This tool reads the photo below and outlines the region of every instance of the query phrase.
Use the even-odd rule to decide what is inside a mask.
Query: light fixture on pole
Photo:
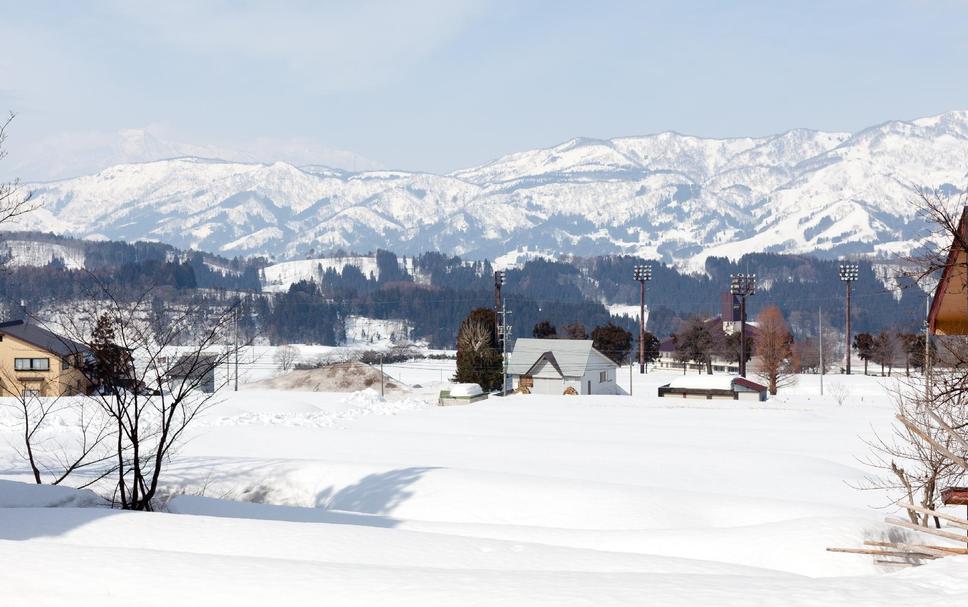
[[[500,270],[494,272],[495,303],[495,310],[500,311],[502,307],[502,300],[501,291],[502,287],[506,281],[506,271]]]
[[[859,267],[857,263],[844,263],[839,265],[839,276],[846,286],[845,337],[846,341],[845,346],[845,371],[847,375],[851,374],[851,303],[852,283],[859,279]]]
[[[639,356],[640,374],[645,374],[645,323],[644,312],[645,290],[645,282],[651,280],[652,276],[652,265],[635,265],[633,273],[634,279],[640,283],[639,345]]]
[[[740,373],[741,377],[746,377],[746,361],[747,357],[746,348],[746,298],[755,293],[756,285],[756,274],[732,274],[730,277],[730,293],[740,298],[740,359],[739,363]]]

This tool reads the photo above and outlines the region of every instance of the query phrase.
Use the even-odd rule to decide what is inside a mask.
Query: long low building
[[[620,394],[616,379],[618,364],[594,348],[592,340],[518,338],[515,342],[508,365],[508,371],[513,389],[539,394]]]
[[[670,383],[658,388],[658,396],[666,398],[720,399],[735,400],[754,400],[763,401],[767,400],[768,387],[738,376],[724,375],[687,375],[673,379]]]

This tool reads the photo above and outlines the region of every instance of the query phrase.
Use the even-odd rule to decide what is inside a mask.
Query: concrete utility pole
[[[234,391],[238,392],[239,376],[239,309],[237,305],[234,312],[234,360]]]
[[[819,344],[820,378],[820,395],[823,396],[824,390],[824,370],[825,372],[823,354],[823,335],[822,312],[822,307],[818,307]]]
[[[645,301],[645,283],[652,278],[652,265],[635,265],[633,273],[634,279],[640,283],[640,303],[639,326],[639,358],[640,374],[644,374],[646,370],[645,353],[645,319],[644,315]]]
[[[501,292],[503,284],[506,282],[506,271],[494,271],[495,300],[495,309],[496,315],[500,317],[498,326],[496,327],[501,344],[502,352],[502,385],[501,394],[504,395],[507,389],[507,351],[506,347],[507,337],[510,331],[510,326],[507,322],[507,311]]]
[[[755,293],[756,285],[756,274],[732,274],[730,278],[730,293],[739,296],[740,300],[740,320],[741,324],[740,337],[740,359],[739,363],[740,375],[745,378],[747,374],[746,365],[747,354],[746,351],[746,298]]]
[[[506,309],[506,304],[502,299],[500,313],[499,335],[501,340],[502,354],[502,396],[507,392],[507,371],[508,367],[507,348],[507,338],[510,334],[512,326],[507,321],[507,315],[511,313]]]
[[[847,375],[851,375],[851,303],[852,283],[858,279],[859,275],[859,268],[857,263],[844,263],[839,266],[839,273],[841,279],[846,285],[845,340],[845,371]]]

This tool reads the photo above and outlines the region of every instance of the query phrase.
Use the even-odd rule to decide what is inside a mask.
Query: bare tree
[[[755,373],[766,381],[771,395],[776,395],[779,387],[790,384],[795,380],[792,374],[791,361],[793,355],[792,346],[793,341],[792,336],[780,310],[777,306],[772,305],[763,309],[757,317],[757,332],[754,339],[755,350],[754,367]]]
[[[885,365],[888,369],[888,376],[890,376],[893,370],[893,366],[901,349],[901,345],[897,335],[890,331],[881,331],[874,339],[872,354],[872,360],[880,365],[881,369],[881,374],[883,377]]]
[[[284,345],[277,349],[273,357],[275,364],[284,372],[289,371],[293,366],[295,362],[299,357],[299,350],[295,346],[289,345]]]
[[[22,193],[19,180],[15,179],[10,182],[0,183],[0,224],[9,222],[28,212],[33,211],[36,206],[32,203],[30,193]],[[6,158],[8,152],[5,145],[8,135],[8,128],[14,119],[16,115],[11,112],[6,119],[0,123],[0,160]]]
[[[877,435],[868,442],[872,454],[861,461],[878,470],[880,474],[870,476],[857,488],[887,490],[893,495],[891,504],[900,501],[929,510],[936,510],[940,499],[940,491],[945,487],[958,484],[964,477],[965,471],[931,443],[937,443],[952,451],[960,450],[956,438],[933,422],[933,414],[951,421],[950,425],[963,431],[968,411],[968,395],[948,384],[956,378],[950,374],[936,382],[930,393],[925,393],[922,386],[914,382],[902,384],[894,392],[898,417],[909,421],[910,425],[896,424],[888,435]],[[932,522],[929,515],[909,508],[908,515],[913,524],[927,527]]]
[[[61,389],[54,390],[56,396],[41,396],[39,391],[20,387],[20,382],[5,371],[1,371],[6,398],[1,403],[15,412],[21,432],[21,443],[14,446],[15,451],[29,466],[35,483],[59,484],[76,472],[91,472],[84,482],[75,486],[84,487],[100,480],[112,472],[110,461],[112,457],[108,441],[112,431],[107,418],[82,395],[62,395]]]
[[[124,509],[151,510],[166,464],[184,439],[186,431],[199,415],[216,403],[216,390],[228,382],[228,372],[219,379],[217,370],[228,365],[235,350],[224,345],[231,342],[235,306],[214,309],[191,304],[182,304],[165,309],[163,322],[150,318],[153,313],[148,292],[133,302],[117,300],[105,287],[98,305],[101,311],[75,317],[71,322],[72,340],[82,344],[89,360],[81,369],[96,387],[91,397],[112,423],[115,460],[113,502]]]

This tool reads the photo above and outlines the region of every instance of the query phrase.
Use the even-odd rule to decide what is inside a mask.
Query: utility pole
[[[239,309],[237,304],[234,313],[234,368],[234,391],[238,392],[239,376]]]
[[[500,270],[494,272],[495,303],[495,311],[498,312],[502,310],[502,287],[506,280],[506,271]]]
[[[507,339],[511,328],[507,321],[507,312],[505,303],[501,292],[503,284],[506,282],[506,271],[494,271],[495,301],[495,313],[500,317],[497,329],[499,338],[501,340],[502,356],[502,380],[501,395],[503,396],[507,390]]]
[[[506,302],[502,299],[499,313],[500,317],[499,334],[501,340],[502,356],[502,388],[501,392],[503,396],[507,391],[507,371],[508,367],[507,348],[507,339],[510,334],[512,327],[507,321],[507,315],[511,313],[506,309]]]
[[[730,277],[730,293],[739,296],[740,300],[740,320],[741,324],[740,337],[740,375],[745,378],[747,374],[746,363],[747,356],[746,349],[746,298],[754,294],[756,287],[756,274],[732,274]]]
[[[633,363],[630,357],[630,364],[629,368],[630,372],[629,379],[629,396],[631,397],[633,393],[633,387],[632,389],[633,379]]]
[[[644,374],[646,370],[645,365],[645,319],[644,315],[645,305],[645,283],[652,279],[652,266],[647,264],[634,266],[633,275],[635,280],[640,283],[640,303],[639,326],[639,360],[640,374]]]
[[[845,338],[845,371],[847,375],[851,375],[851,303],[852,283],[858,279],[859,275],[859,266],[855,263],[844,263],[839,266],[840,278],[846,285]]]
[[[822,306],[818,308],[819,343],[820,379],[820,395],[823,396],[824,390],[824,373],[825,371],[823,355],[823,335],[822,312]]]

